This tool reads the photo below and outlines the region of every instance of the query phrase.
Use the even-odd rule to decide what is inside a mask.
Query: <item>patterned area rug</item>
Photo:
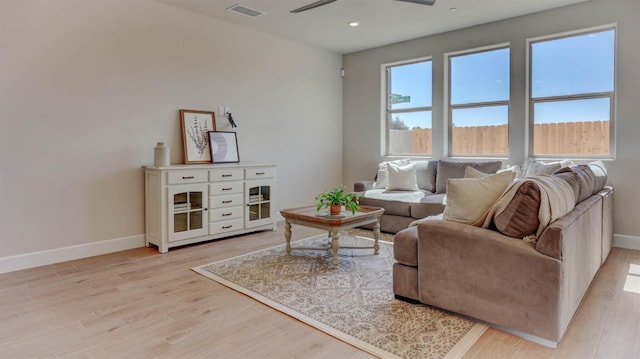
[[[342,231],[340,235],[343,236],[343,235],[352,237],[357,236],[368,238],[373,238],[373,234],[372,230],[365,229],[361,228],[353,228]],[[392,243],[393,241],[394,234],[382,232],[380,232],[379,240],[390,242]]]
[[[426,305],[408,303],[393,298],[392,285],[393,246],[389,243],[380,242],[380,255],[373,255],[373,249],[339,249],[339,266],[333,269],[330,251],[320,250],[293,250],[289,256],[282,245],[221,261],[193,268],[197,272],[308,324],[352,345],[382,358],[460,358],[486,329],[484,325]],[[325,234],[292,243],[292,246],[321,247],[326,246],[328,241]],[[347,234],[341,240],[341,245],[350,246],[371,245],[371,240]]]

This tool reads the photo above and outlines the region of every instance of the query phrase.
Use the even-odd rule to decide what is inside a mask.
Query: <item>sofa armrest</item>
[[[539,252],[555,258],[562,259],[564,255],[563,251],[569,249],[563,247],[570,246],[572,247],[581,242],[573,243],[565,243],[563,238],[570,233],[575,233],[584,238],[588,238],[595,233],[601,233],[601,196],[591,196],[576,205],[569,213],[550,224],[543,232],[537,242],[536,249]],[[595,206],[596,208],[590,209]]]
[[[359,181],[354,183],[354,192],[362,192],[373,189],[373,187],[374,181]]]
[[[418,260],[419,298],[421,302],[529,333],[550,340],[559,341],[563,331],[560,324],[562,262],[539,252],[530,244],[520,239],[505,236],[496,231],[450,221],[436,220],[421,222],[418,226]]]

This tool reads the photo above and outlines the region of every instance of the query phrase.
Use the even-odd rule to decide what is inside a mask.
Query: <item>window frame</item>
[[[432,130],[432,139],[434,134],[433,129],[433,59],[430,55],[426,57],[416,58],[408,60],[384,64],[382,65],[382,69],[384,81],[383,94],[383,105],[384,109],[382,119],[382,128],[385,136],[383,155],[389,157],[394,157],[409,156],[419,158],[425,157],[426,158],[432,157],[433,153],[433,139],[431,144],[432,148],[431,153],[390,153],[390,127],[392,115],[398,113],[407,113],[429,111],[432,115],[431,132]],[[431,70],[432,82],[427,85],[431,86],[431,106],[422,106],[399,109],[391,109],[392,105],[390,100],[392,96],[391,90],[392,86],[391,72],[391,68],[401,66],[414,64],[424,62],[431,62]]]
[[[618,64],[617,66],[617,42],[618,30],[616,24],[610,24],[601,26],[548,35],[527,39],[527,88],[527,112],[526,116],[527,120],[527,157],[542,159],[615,159],[615,113]],[[614,55],[613,91],[597,92],[553,96],[533,97],[533,83],[532,79],[533,71],[533,51],[532,46],[537,43],[587,35],[593,33],[604,32],[614,30],[614,42],[613,47]],[[534,109],[536,104],[568,101],[598,99],[609,98],[609,154],[601,155],[551,154],[536,155],[534,151],[535,139],[534,135],[535,121],[535,113]]]
[[[501,158],[499,159],[509,158],[510,138],[509,123],[509,119],[511,111],[511,85],[512,81],[511,68],[511,47],[509,42],[469,49],[447,53],[445,53],[446,88],[445,91],[446,97],[445,102],[447,109],[447,127],[447,136],[446,134],[447,143],[446,147],[448,156],[454,158]],[[489,101],[458,104],[454,105],[451,103],[452,95],[452,70],[451,61],[454,57],[469,55],[498,50],[509,49],[509,96],[507,100]],[[504,154],[453,154],[453,111],[459,109],[464,109],[486,107],[496,107],[499,106],[507,106],[507,152]]]

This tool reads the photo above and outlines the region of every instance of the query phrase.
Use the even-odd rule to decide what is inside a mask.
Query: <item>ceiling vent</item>
[[[235,12],[246,16],[252,17],[256,17],[264,14],[264,12],[247,7],[243,5],[237,4],[236,4],[227,9],[229,11]]]

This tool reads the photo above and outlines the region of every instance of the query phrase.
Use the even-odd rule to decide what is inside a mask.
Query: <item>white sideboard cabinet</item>
[[[163,167],[145,166],[145,241],[147,246],[156,245],[160,253],[165,253],[173,247],[262,230],[276,230],[276,224],[274,188],[276,178],[276,168],[275,164],[246,162],[233,164],[195,165],[174,165]]]

